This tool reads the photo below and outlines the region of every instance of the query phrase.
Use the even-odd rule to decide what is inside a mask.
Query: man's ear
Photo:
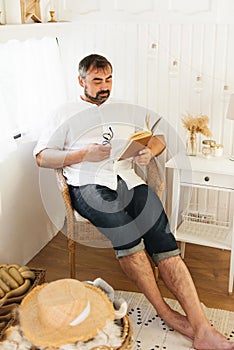
[[[84,80],[82,79],[80,75],[78,77],[78,81],[80,86],[83,87],[85,86]]]

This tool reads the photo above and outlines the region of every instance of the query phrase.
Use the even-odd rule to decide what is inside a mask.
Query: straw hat
[[[114,309],[112,304],[103,291],[96,287],[86,284],[74,279],[62,279],[56,281],[37,286],[24,298],[20,307],[20,322],[24,335],[36,346],[52,346],[56,347],[66,344],[89,340],[94,336],[105,326],[107,322],[114,319]]]

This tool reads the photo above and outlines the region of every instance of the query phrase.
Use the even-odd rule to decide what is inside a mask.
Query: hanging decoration
[[[228,103],[230,98],[231,92],[230,87],[228,85],[224,85],[223,88],[223,90],[222,99],[224,103]]]
[[[233,93],[232,87],[226,83],[228,82],[223,81],[221,78],[204,73],[194,67],[188,63],[180,59],[175,59],[175,53],[171,53],[168,47],[164,46],[162,42],[159,40],[152,34],[151,37],[151,45],[148,53],[148,57],[155,57],[159,47],[161,52],[166,52],[170,60],[168,68],[168,73],[169,77],[175,77],[179,76],[179,72],[182,65],[190,69],[191,73],[195,72],[194,90],[197,94],[201,94],[205,86],[204,77],[209,78],[216,81],[220,81],[223,86],[223,93],[221,93],[221,99],[225,104],[229,98],[231,93]]]
[[[196,76],[195,78],[194,91],[199,94],[200,94],[203,89],[203,81],[201,76]]]
[[[2,11],[0,11],[0,25],[1,25],[5,24],[2,22]]]
[[[179,64],[177,60],[175,58],[170,65],[169,69],[169,73],[170,77],[177,77],[179,73]]]
[[[157,54],[158,50],[158,46],[156,42],[152,42],[149,48],[148,53],[148,57],[151,58],[155,58]]]

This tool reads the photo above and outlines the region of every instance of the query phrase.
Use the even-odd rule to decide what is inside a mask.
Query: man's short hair
[[[111,69],[112,72],[112,66],[110,62],[103,56],[96,54],[92,54],[85,57],[80,61],[78,69],[80,75],[82,79],[85,79],[86,76],[88,71],[91,67],[93,68],[100,69],[100,68],[104,70],[105,68],[109,66]]]

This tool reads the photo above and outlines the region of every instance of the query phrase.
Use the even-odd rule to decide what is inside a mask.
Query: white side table
[[[212,157],[207,159],[200,155],[187,157],[184,153],[179,153],[168,161],[165,166],[173,170],[172,208],[170,224],[177,241],[181,242],[182,257],[183,256],[186,242],[217,248],[231,250],[229,282],[228,291],[230,295],[233,291],[234,269],[234,217],[233,213],[230,222],[226,223],[215,221],[210,221],[206,218],[202,220],[200,216],[195,214],[189,217],[183,216],[181,221],[178,226],[178,220],[181,192],[181,187],[199,188],[230,192],[230,204],[233,209],[234,197],[234,162],[230,161],[228,157]]]

